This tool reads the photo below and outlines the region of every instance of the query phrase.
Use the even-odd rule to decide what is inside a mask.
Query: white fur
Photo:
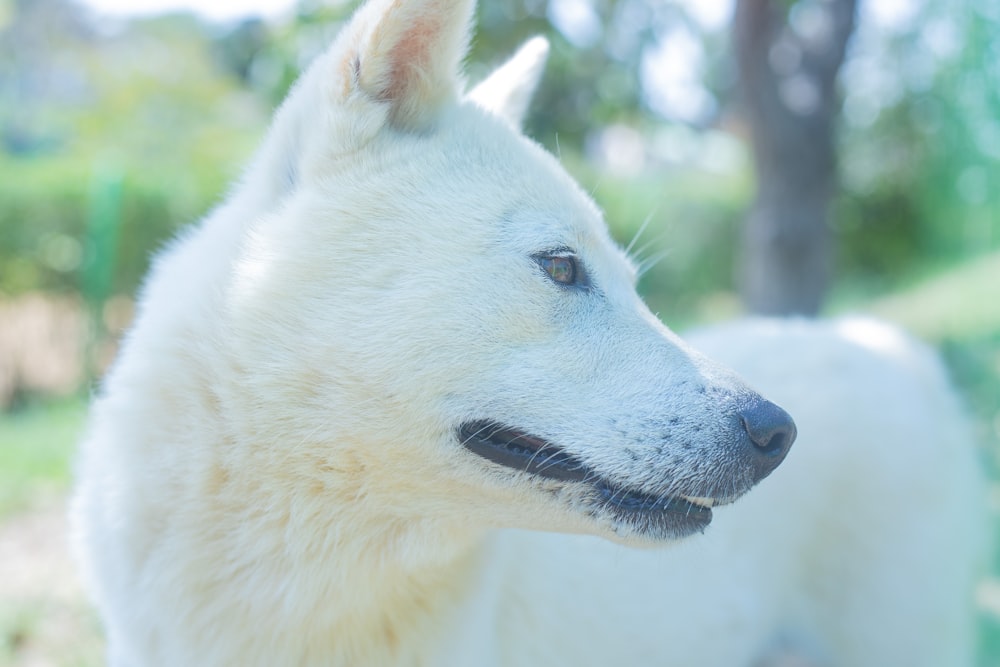
[[[540,72],[545,48],[536,41],[463,100],[458,70],[468,39],[469,1],[372,0],[301,80],[277,115],[262,149],[228,201],[160,258],[146,286],[137,321],[97,402],[81,453],[74,512],[81,558],[106,625],[112,665],[607,665],[748,666],[786,649],[822,664],[861,667],[971,665],[973,615],[970,599],[979,524],[977,472],[966,426],[938,365],[923,348],[881,325],[754,322],[705,333],[697,342],[793,413],[802,434],[782,468],[734,506],[718,509],[708,532],[665,549],[639,549],[670,537],[613,518],[583,484],[544,479],[497,465],[463,448],[455,429],[468,419],[491,418],[545,437],[614,483],[666,495],[680,493],[732,500],[756,481],[739,462],[739,405],[760,399],[736,375],[695,352],[653,318],[634,292],[632,267],[609,239],[599,212],[554,160],[515,130]],[[557,286],[540,268],[536,255],[568,249],[585,265],[590,288]]]

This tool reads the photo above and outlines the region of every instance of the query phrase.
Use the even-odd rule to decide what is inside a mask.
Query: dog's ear
[[[516,127],[520,127],[536,88],[542,76],[549,49],[548,41],[542,37],[534,37],[527,42],[505,63],[494,71],[468,94],[468,98],[476,104],[506,119]]]
[[[471,18],[474,0],[372,0],[357,12],[345,32],[344,39],[335,46],[336,64],[344,98],[359,94],[388,105],[388,122],[401,129],[420,131],[429,127],[442,107],[456,99],[460,86],[460,65],[468,50]]]
[[[387,124],[399,130],[421,132],[431,129],[443,108],[456,102],[464,85],[459,75],[460,64],[468,49],[474,0],[370,0],[357,11],[328,50],[303,73],[276,114],[266,139],[246,179],[255,195],[276,201],[291,191],[306,174],[324,173],[324,159],[332,154],[357,149]]]

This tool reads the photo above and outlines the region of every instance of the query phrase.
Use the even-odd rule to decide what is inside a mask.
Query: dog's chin
[[[705,531],[712,519],[712,506],[732,500],[684,495],[661,495],[613,483],[559,447],[537,436],[490,421],[477,420],[464,423],[458,430],[459,440],[466,449],[488,461],[537,478],[556,481],[567,486],[568,495],[579,500],[574,505],[580,507],[600,525],[610,529],[612,539],[626,543],[651,545],[682,538]]]

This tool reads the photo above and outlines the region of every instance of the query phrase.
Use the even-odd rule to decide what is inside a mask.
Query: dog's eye
[[[575,258],[568,256],[540,256],[536,259],[542,267],[551,278],[555,282],[565,285],[572,285],[577,283],[577,267]]]

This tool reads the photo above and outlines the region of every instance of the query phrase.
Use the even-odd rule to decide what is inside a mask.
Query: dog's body
[[[749,666],[785,650],[826,665],[960,666],[971,662],[973,552],[976,544],[976,468],[961,414],[936,363],[923,350],[878,324],[747,324],[702,336],[706,349],[793,411],[804,437],[778,475],[719,515],[706,532],[667,549],[635,549],[702,532],[713,506],[735,500],[779,465],[796,434],[787,414],[662,328],[634,294],[632,268],[608,238],[599,214],[553,159],[515,130],[545,55],[537,40],[463,99],[456,79],[471,8],[460,0],[385,0],[367,5],[292,92],[247,176],[228,202],[160,260],[147,286],[137,322],[95,408],[80,462],[75,512],[82,558],[108,629],[113,665],[608,665]]]

